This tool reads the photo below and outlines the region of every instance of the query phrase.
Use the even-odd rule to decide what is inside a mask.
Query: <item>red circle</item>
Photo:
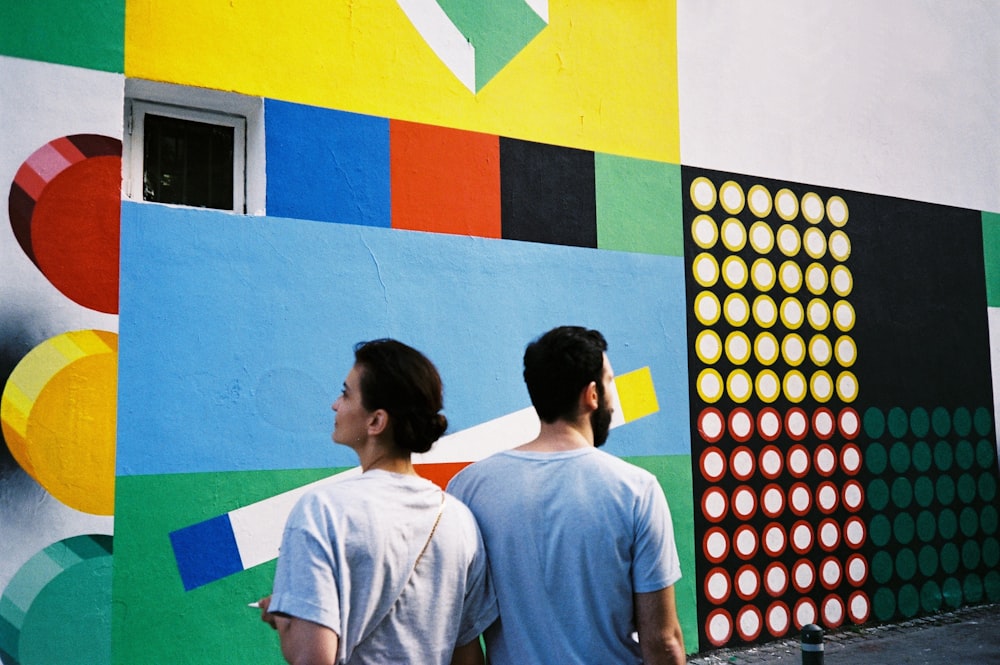
[[[728,573],[723,567],[715,567],[708,571],[704,583],[704,593],[706,598],[715,604],[721,604],[726,602],[732,593],[733,585]],[[722,580],[726,584],[721,594],[713,595],[711,584],[712,580]]]
[[[764,477],[773,480],[777,478],[782,474],[784,467],[784,458],[779,448],[774,445],[766,445],[760,450],[758,467]],[[773,464],[768,464],[768,460],[773,460]]]
[[[815,567],[811,561],[807,559],[799,559],[793,566],[790,572],[791,578],[791,583],[794,589],[800,593],[806,594],[813,589],[817,580],[817,575]],[[802,582],[799,578],[799,571],[808,570],[810,580]]]
[[[840,525],[834,520],[830,518],[826,518],[821,521],[817,529],[817,539],[822,549],[826,551],[834,551],[840,544],[841,534]],[[833,542],[827,542],[824,537],[832,533]]]
[[[808,473],[810,465],[810,457],[808,451],[804,445],[799,444],[795,444],[788,449],[786,463],[789,473],[796,478],[802,478]],[[792,463],[797,461],[798,465]]]
[[[733,583],[737,596],[746,601],[752,600],[759,594],[761,586],[761,581],[759,572],[754,566],[747,564],[738,569]],[[753,585],[752,590],[747,591],[742,588],[740,582],[746,579],[752,579]]]
[[[763,617],[759,609],[751,605],[747,605],[738,612],[736,621],[737,631],[742,639],[749,642],[757,639],[762,631],[764,624]],[[756,628],[749,632],[744,630],[742,617],[748,614],[753,614],[756,619]]]
[[[761,539],[763,547],[766,553],[773,557],[777,557],[783,554],[788,546],[788,537],[786,532],[784,526],[777,522],[771,522],[764,528]],[[780,543],[772,542],[780,536]]]
[[[824,481],[817,486],[816,495],[816,504],[818,509],[823,513],[828,515],[833,513],[838,506],[840,495],[835,484],[829,481]],[[824,497],[832,497],[832,504],[825,504],[821,499]]]
[[[844,536],[843,541],[852,549],[857,549],[864,545],[867,535],[867,530],[864,521],[856,516],[851,516],[844,522],[843,529]],[[853,526],[855,531],[860,530],[860,537],[853,541],[850,535],[852,531]]]
[[[788,495],[788,503],[790,511],[799,517],[807,515],[812,507],[812,495],[807,484],[803,482],[796,482],[790,487]],[[805,504],[797,503],[798,499],[804,499]]]
[[[769,564],[766,568],[764,574],[764,587],[769,594],[774,597],[779,597],[785,594],[788,588],[790,581],[789,573],[787,567],[781,562],[776,561]],[[772,582],[779,578],[776,574],[772,576],[773,571],[780,571],[780,587],[772,587]]]
[[[703,440],[709,443],[714,443],[720,440],[725,432],[725,420],[720,410],[713,407],[708,407],[699,414],[698,421],[698,430]],[[706,429],[709,424],[715,433],[707,432]]]
[[[730,413],[728,421],[728,426],[731,437],[738,442],[746,442],[753,436],[754,430],[754,418],[746,408],[740,407],[735,409]],[[746,430],[737,428],[743,425]]]
[[[773,442],[780,436],[782,429],[782,421],[780,413],[772,407],[766,407],[759,412],[757,418],[757,430],[760,437],[769,442]]]
[[[827,440],[831,438],[835,431],[837,426],[837,421],[831,410],[825,407],[821,407],[814,411],[811,424],[813,431],[817,438],[823,440]]]
[[[731,502],[733,513],[742,520],[748,520],[754,515],[757,509],[757,497],[755,492],[747,485],[739,485],[733,492]],[[748,508],[744,503],[748,500],[752,503]]]
[[[731,640],[733,633],[733,622],[732,618],[728,612],[722,608],[718,608],[707,615],[705,627],[705,632],[708,639],[714,646],[720,647],[726,644]],[[711,629],[712,624],[716,617],[723,617],[728,624],[728,628],[724,636],[718,636],[714,635]]]
[[[769,518],[775,518],[781,515],[785,508],[786,498],[783,489],[776,483],[770,483],[764,487],[761,493],[761,502],[760,500],[761,509]],[[770,506],[772,501],[768,500],[772,497],[780,497],[780,503],[775,510]]]
[[[840,411],[837,420],[839,429],[841,434],[845,439],[852,440],[856,437],[860,430],[861,422],[857,411],[850,407],[846,407]]]
[[[790,438],[796,441],[800,441],[804,439],[808,433],[809,427],[809,419],[805,411],[798,407],[793,407],[786,412],[785,421],[785,430]]]
[[[848,599],[848,615],[855,624],[862,624],[867,622],[870,616],[871,608],[871,604],[867,594],[860,590],[851,594]],[[856,616],[853,611],[854,610],[855,600],[858,597],[863,598],[865,602],[865,613],[861,616]]]
[[[854,553],[848,557],[845,566],[845,576],[849,583],[856,587],[863,586],[867,580],[869,575],[869,569],[868,560],[862,555],[858,553]],[[859,560],[863,566],[863,575],[856,579],[852,574],[853,563]]]
[[[802,597],[795,604],[793,612],[793,622],[797,629],[801,630],[806,623],[815,623],[819,618],[819,613],[815,602],[810,598],[806,597]],[[812,618],[805,622],[800,619],[800,610],[807,605],[812,611]]]
[[[768,630],[771,635],[777,639],[786,635],[792,624],[793,618],[791,611],[786,603],[779,600],[771,603],[766,610],[766,621]],[[785,623],[784,627],[775,625],[773,618],[779,612],[783,612],[785,619]]]
[[[847,609],[842,599],[837,594],[830,594],[824,598],[822,605],[823,611],[822,613],[824,625],[829,628],[838,628],[843,623],[847,613]],[[831,618],[828,609],[835,603],[840,609],[839,617]]]
[[[712,527],[707,530],[703,540],[703,551],[707,560],[713,563],[719,563],[725,559],[728,555],[730,547],[730,541],[728,533],[720,527]],[[709,545],[709,539],[716,539],[722,537],[725,545],[721,555],[712,555]]]
[[[823,559],[820,564],[819,575],[819,579],[822,586],[828,590],[832,590],[838,587],[841,583],[844,576],[843,569],[839,560],[836,557],[830,556]],[[827,580],[826,572],[831,566],[835,566],[837,573],[836,579],[832,581]]]
[[[840,466],[847,474],[852,476],[857,474],[861,467],[862,463],[862,457],[860,449],[855,443],[850,442],[841,447],[840,456]]]
[[[760,547],[760,539],[756,531],[752,526],[743,524],[735,530],[733,537],[733,548],[739,558],[746,560],[752,559],[756,554]],[[748,551],[743,550],[743,544],[747,542],[747,537],[752,537],[752,548]]]
[[[842,502],[846,509],[851,512],[858,512],[864,504],[864,489],[861,483],[856,480],[852,479],[846,482],[842,489]],[[847,499],[853,493],[852,490],[856,493],[858,503],[854,504]]]
[[[829,477],[834,473],[837,467],[838,457],[836,452],[830,444],[824,443],[816,447],[813,456],[813,466],[820,475],[824,477]]]
[[[811,550],[814,542],[814,535],[810,523],[804,520],[799,520],[793,524],[792,528],[789,533],[789,543],[795,553],[804,554]],[[797,542],[796,535],[803,533],[808,534],[808,542],[804,543]]]
[[[738,446],[732,452],[730,456],[729,465],[730,470],[733,476],[739,480],[746,481],[754,475],[756,460],[752,451],[747,446]],[[747,465],[749,469],[744,469]]]
[[[701,502],[702,512],[706,519],[714,523],[717,523],[724,519],[728,511],[728,498],[723,491],[716,487],[711,487],[704,494]],[[717,515],[710,514],[707,507],[709,502],[712,497],[721,498],[723,503],[721,513]]]
[[[699,464],[701,472],[704,478],[710,482],[716,482],[725,476],[727,467],[726,464],[726,458],[720,449],[714,446],[710,446],[703,451],[700,457]],[[709,459],[718,455],[721,464],[721,468],[714,476],[709,470],[708,465]]]

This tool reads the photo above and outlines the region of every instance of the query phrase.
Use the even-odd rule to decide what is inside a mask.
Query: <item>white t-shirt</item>
[[[496,601],[490,584],[482,540],[471,512],[457,499],[448,495],[437,528],[415,570],[414,564],[429,535],[441,507],[442,493],[432,482],[416,477],[373,469],[356,477],[313,490],[299,501],[287,520],[276,571],[270,609],[329,627],[340,637],[338,663],[411,663],[415,665],[449,664],[455,647],[473,641],[497,616]]]
[[[467,504],[478,521],[486,547],[501,619],[486,631],[487,655],[492,665],[510,665],[531,663],[588,664],[621,664],[642,662],[638,645],[632,638],[635,627],[633,594],[658,591],[674,584],[681,576],[668,505],[657,479],[650,473],[593,447],[550,453],[515,451],[500,452],[459,472],[447,489]]]

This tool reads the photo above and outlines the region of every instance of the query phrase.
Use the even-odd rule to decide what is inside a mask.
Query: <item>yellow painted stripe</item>
[[[618,393],[625,422],[631,422],[659,411],[659,406],[649,367],[647,366],[615,377],[615,383]]]

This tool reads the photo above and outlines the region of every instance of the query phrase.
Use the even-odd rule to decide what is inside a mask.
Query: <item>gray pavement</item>
[[[963,608],[953,611],[919,618],[896,624],[842,628],[825,634],[823,665],[985,665],[1000,664],[1000,604],[994,603]],[[785,639],[755,646],[707,651],[689,658],[688,665],[802,665],[799,637],[798,633],[793,639]]]

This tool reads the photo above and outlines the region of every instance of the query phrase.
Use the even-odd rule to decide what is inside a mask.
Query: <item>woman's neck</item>
[[[400,454],[394,451],[387,450],[384,445],[367,446],[364,450],[358,451],[362,472],[378,469],[404,475],[418,475],[414,468],[409,454]]]

